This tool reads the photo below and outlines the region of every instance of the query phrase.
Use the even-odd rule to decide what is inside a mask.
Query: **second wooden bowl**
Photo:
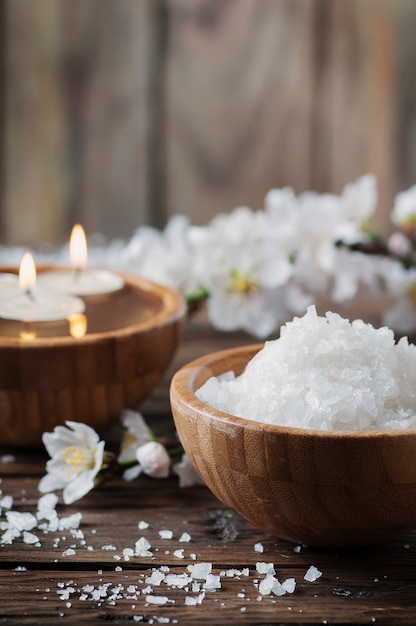
[[[329,432],[298,429],[265,424],[233,416],[215,409],[200,401],[194,393],[208,378],[232,370],[238,375],[262,345],[255,345],[211,354],[186,365],[175,374],[171,384],[171,404],[176,427],[185,450],[194,466],[207,485],[220,500],[258,528],[297,543],[325,547],[343,547],[383,542],[416,528],[416,429],[396,431]]]

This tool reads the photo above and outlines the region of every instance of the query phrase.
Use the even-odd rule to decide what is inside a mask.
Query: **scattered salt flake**
[[[264,548],[263,544],[259,542],[254,545],[254,551],[259,553],[263,553],[264,552]]]
[[[182,549],[178,549],[174,551],[173,554],[176,558],[183,559],[184,557],[184,550]]]
[[[191,535],[189,533],[185,532],[184,531],[179,539],[179,542],[190,542],[191,538]]]
[[[0,540],[0,544],[3,545],[11,545],[14,541],[16,538],[20,536],[20,532],[16,529],[12,528],[7,530],[1,535]]]
[[[215,575],[211,574],[208,574],[206,578],[206,582],[204,583],[203,588],[207,591],[214,591],[217,589],[221,588],[221,585],[220,576]]]
[[[145,578],[145,582],[148,584],[153,585],[160,586],[160,583],[164,580],[165,576],[165,574],[164,573],[159,571],[160,570],[154,570],[151,575]]]
[[[0,462],[5,464],[12,463],[16,461],[16,457],[14,455],[10,454],[5,454],[0,457]]]
[[[163,605],[164,605],[168,602],[168,598],[165,596],[157,596],[147,595],[146,598],[146,602],[150,604]]]
[[[173,535],[173,532],[170,530],[160,530],[158,534],[163,539],[172,539]]]
[[[68,549],[63,552],[62,551],[62,556],[72,556],[76,554],[76,551],[72,548],[68,548]]]
[[[0,508],[11,509],[11,508],[13,504],[13,497],[9,495],[6,495],[0,499]]]
[[[82,518],[82,514],[78,512],[69,516],[65,517],[59,519],[59,530],[76,529],[78,528]]]
[[[138,523],[138,528],[141,530],[145,530],[149,528],[149,523],[143,520]]]
[[[28,531],[24,531],[23,534],[23,542],[27,544],[37,544],[39,541],[39,539],[37,535]]]
[[[24,566],[18,566],[14,568],[14,571],[27,571],[27,568]]]
[[[7,511],[6,514],[7,521],[9,522],[10,527],[15,529],[19,531],[28,530],[32,530],[37,524],[37,520],[35,516],[30,513],[26,513],[14,511]]]
[[[211,574],[212,568],[212,563],[203,562],[201,563],[191,564],[186,567],[191,574],[192,578],[197,579],[205,579],[206,581],[208,575]]]
[[[135,554],[142,557],[147,556],[153,556],[152,552],[149,551],[149,548],[151,548],[151,544],[149,542],[145,537],[141,537],[140,539],[136,541],[135,546]]]
[[[293,547],[293,551],[296,553],[300,553],[302,548],[301,544]]]
[[[116,546],[109,544],[104,544],[106,545],[102,545],[101,549],[107,551],[111,551],[116,550]]]
[[[164,581],[168,586],[182,588],[191,583],[192,579],[186,574],[168,574],[164,579]],[[199,592],[199,584],[197,590]]]
[[[309,582],[313,582],[315,581],[322,576],[322,572],[314,566],[313,565],[308,568],[308,569],[304,576],[304,580],[305,580]]]
[[[205,597],[205,593],[204,591],[199,594],[199,595],[195,597],[187,596],[185,598],[185,605],[188,606],[193,606],[202,604],[202,602]]]
[[[263,595],[269,595],[272,591],[274,585],[276,581],[275,577],[271,574],[269,574],[260,582],[259,587],[259,592]]]
[[[293,593],[295,590],[296,586],[296,582],[295,578],[288,578],[282,582],[282,586],[288,594],[289,593]]]
[[[119,572],[123,571],[123,568],[120,566],[116,566],[115,568],[115,572]]]
[[[256,564],[256,569],[258,573],[267,575],[269,574],[273,575],[275,574],[274,563],[258,562]]]

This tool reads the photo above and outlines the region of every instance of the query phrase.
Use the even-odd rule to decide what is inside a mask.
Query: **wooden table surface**
[[[34,528],[41,545],[26,544],[20,536],[10,544],[0,545],[0,624],[73,624],[130,623],[191,625],[200,624],[395,624],[416,624],[416,532],[386,544],[344,552],[313,549],[294,545],[257,530],[221,504],[203,485],[179,489],[177,476],[161,480],[141,477],[130,483],[115,477],[71,506],[58,505],[59,519],[79,512],[82,516],[79,528],[46,533]],[[143,415],[160,436],[174,433],[168,398],[168,386],[172,372],[182,364],[205,353],[243,343],[255,343],[247,336],[215,333],[204,326],[188,326],[177,356],[165,379],[142,408]],[[37,487],[47,459],[44,450],[0,449],[1,498],[13,496],[13,511],[36,513],[39,494]],[[212,562],[212,573],[220,576],[221,587],[201,595],[202,583],[184,588],[176,586],[167,577],[157,586],[157,578],[171,574],[189,574],[188,565]],[[258,562],[273,563],[279,580],[296,579],[296,591],[280,596],[260,594],[258,585],[265,576],[255,570]],[[143,535],[151,545],[152,557],[129,556],[137,540]],[[323,575],[313,583],[303,579],[311,564],[319,569]],[[121,433],[116,425],[103,437],[115,446]],[[161,538],[160,530],[172,530],[172,539]],[[139,521],[149,522],[149,527],[143,531],[138,528]],[[188,542],[179,541],[184,532],[191,536]],[[262,544],[263,552],[255,551],[255,544]]]

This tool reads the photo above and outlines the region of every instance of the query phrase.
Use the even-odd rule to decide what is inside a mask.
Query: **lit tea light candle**
[[[85,304],[80,298],[64,294],[60,294],[38,287],[36,283],[36,267],[31,253],[26,253],[21,262],[19,273],[19,290],[17,294],[10,297],[0,299],[0,318],[25,322],[37,322],[63,320],[73,315],[83,313],[85,309]]]
[[[121,276],[110,271],[99,269],[86,267],[88,255],[86,237],[82,227],[78,224],[73,227],[71,235],[69,249],[71,265],[71,269],[60,268],[40,273],[38,279],[39,285],[59,292],[81,296],[99,295],[109,293],[120,290],[123,286],[124,282]]]

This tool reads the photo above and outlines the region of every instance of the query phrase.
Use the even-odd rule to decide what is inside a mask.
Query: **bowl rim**
[[[197,376],[211,364],[227,357],[248,353],[256,354],[263,347],[265,343],[256,343],[209,353],[194,360],[181,367],[172,378],[170,388],[171,405],[180,404],[189,406],[198,412],[207,415],[214,421],[225,421],[237,426],[252,430],[261,430],[273,434],[290,435],[300,438],[331,439],[340,440],[394,439],[412,436],[416,438],[416,427],[404,429],[383,429],[346,431],[336,430],[321,430],[280,425],[257,421],[237,416],[215,408],[199,399],[195,394],[194,383]]]
[[[130,324],[121,328],[87,334],[79,339],[70,336],[38,337],[29,342],[22,342],[21,338],[4,336],[0,337],[0,348],[23,348],[29,350],[61,346],[82,346],[100,341],[119,339],[136,335],[168,325],[185,318],[186,310],[186,304],[181,294],[173,288],[157,283],[139,275],[108,269],[122,278],[125,284],[120,291],[128,284],[136,288],[140,291],[150,293],[157,297],[162,303],[161,310],[147,319],[135,324]],[[65,265],[36,265],[37,272],[64,269]],[[5,272],[18,274],[19,269],[14,266],[0,266],[0,273]],[[87,269],[102,269],[89,265]],[[82,296],[87,299],[92,296]],[[98,294],[96,297],[103,297]],[[109,294],[102,294],[106,297]]]

